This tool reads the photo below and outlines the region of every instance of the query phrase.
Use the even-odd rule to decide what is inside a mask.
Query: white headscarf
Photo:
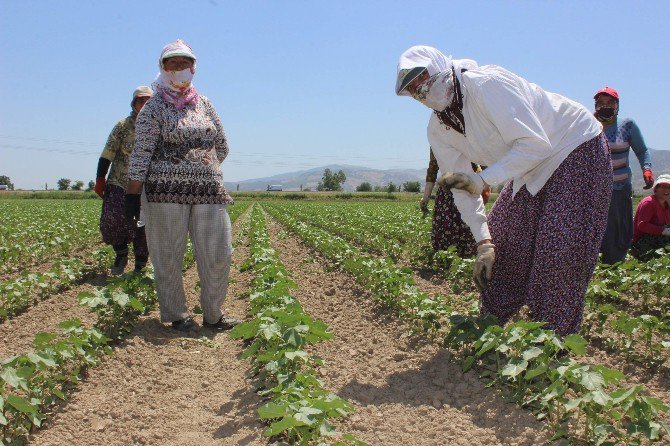
[[[434,47],[419,45],[410,48],[403,52],[399,60],[397,70],[397,88],[404,83],[404,79],[414,68],[421,67],[425,68],[430,76],[440,73],[448,71],[453,67],[460,82],[462,69],[473,69],[478,67],[477,61],[467,59],[452,59],[451,56],[446,56]],[[411,96],[404,87],[400,92],[396,90],[398,95]]]

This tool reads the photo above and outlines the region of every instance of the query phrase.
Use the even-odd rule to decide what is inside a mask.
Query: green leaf
[[[588,345],[588,341],[581,336],[577,334],[572,334],[565,337],[563,341],[566,347],[574,353],[578,355],[586,355],[586,345]]]
[[[288,344],[293,346],[298,347],[304,344],[304,338],[301,332],[294,328],[290,328],[286,330],[283,336],[283,340]]]
[[[27,400],[23,398],[16,395],[8,395],[6,400],[7,404],[13,407],[20,412],[27,414],[33,414],[33,415],[37,414],[37,407],[33,405]]]
[[[287,359],[291,360],[300,359],[305,362],[308,362],[310,357],[308,353],[304,351],[300,350],[295,350],[297,351],[288,351],[284,353],[284,355]]]
[[[582,398],[576,398],[570,400],[563,404],[566,410],[567,411],[571,411],[578,407],[579,405],[583,400]]]
[[[9,367],[4,370],[0,375],[0,379],[1,378],[9,385],[14,388],[18,388],[23,380],[19,378],[17,374],[16,369]]]
[[[476,358],[473,356],[468,356],[462,363],[462,368],[463,372],[465,372],[469,371],[472,367],[474,363]]]
[[[286,415],[286,411],[284,407],[278,404],[270,402],[262,406],[258,410],[258,415],[260,419],[265,419],[280,418]]]
[[[292,416],[286,416],[278,421],[271,424],[269,428],[264,431],[264,436],[271,437],[279,434],[290,428],[303,425],[304,424],[297,420]]]
[[[587,370],[582,373],[580,381],[581,385],[582,385],[589,390],[593,391],[596,390],[601,389],[605,382],[603,377],[600,373],[593,371]]]
[[[548,370],[548,366],[545,364],[540,364],[539,366],[533,369],[527,371],[525,375],[524,374],[524,379],[528,380],[532,380],[534,378],[543,374]]]
[[[597,390],[593,392],[592,393],[592,397],[594,402],[602,406],[607,406],[611,400],[611,398],[608,394],[601,390]]]
[[[518,358],[514,360],[510,360],[510,362],[504,366],[501,372],[503,376],[509,376],[513,378],[517,376],[525,370],[526,370],[528,366],[528,362],[523,359],[519,360]]]
[[[537,357],[543,354],[543,350],[538,347],[534,346],[525,350],[522,355],[523,359],[528,361]]]

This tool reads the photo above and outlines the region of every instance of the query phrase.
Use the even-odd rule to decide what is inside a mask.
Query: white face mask
[[[425,83],[418,87],[412,97],[428,107],[436,111],[441,112],[451,105],[454,95],[454,86],[451,71],[444,71],[431,76]]]
[[[165,71],[165,78],[169,83],[171,88],[176,90],[183,91],[190,87],[194,75],[194,71],[190,67],[180,71]]]

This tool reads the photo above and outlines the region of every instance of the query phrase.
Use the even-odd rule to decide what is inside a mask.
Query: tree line
[[[369,182],[363,182],[356,187],[356,192],[386,192],[390,193],[403,191],[408,192],[421,192],[421,183],[418,181],[410,181],[402,183],[402,185],[397,185],[391,181],[386,185],[383,186],[377,185],[373,187]],[[318,191],[342,191],[344,182],[346,181],[346,174],[340,169],[336,174],[328,168],[326,168],[323,173],[322,180],[318,183],[317,188]]]

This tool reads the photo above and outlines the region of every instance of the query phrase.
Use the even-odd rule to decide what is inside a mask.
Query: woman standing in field
[[[135,145],[131,158],[129,173],[130,180],[126,196],[126,216],[131,220],[137,220],[142,206],[146,222],[148,243],[151,250],[162,322],[169,323],[178,331],[188,331],[196,327],[186,305],[182,274],[182,262],[189,233],[193,243],[201,287],[200,299],[205,327],[220,330],[231,329],[239,321],[223,314],[221,308],[226,296],[232,253],[231,225],[226,205],[233,202],[224,187],[220,166],[229,152],[227,141],[221,121],[209,100],[198,92],[192,84],[196,66],[196,55],[181,39],[164,46],[159,59],[159,74],[154,84],[156,93],[138,116]]]
[[[454,201],[452,192],[446,188],[438,186],[435,201],[432,225],[431,238],[433,251],[446,250],[451,246],[455,247],[459,256],[464,257],[470,257],[476,255],[476,244],[470,229],[463,221]],[[428,203],[433,191],[439,169],[438,163],[431,148],[430,150],[430,159],[426,174],[426,182],[423,196],[420,203],[420,208],[425,215],[428,211]],[[481,194],[486,205],[490,194],[490,187]],[[480,167],[472,163],[473,171],[480,172]]]
[[[134,91],[131,103],[131,114],[118,122],[110,134],[104,149],[99,159],[96,177],[95,191],[103,200],[100,227],[103,240],[106,244],[112,245],[116,255],[111,271],[112,275],[119,275],[123,273],[128,262],[128,244],[132,241],[135,260],[135,272],[139,272],[145,267],[148,260],[148,252],[145,229],[127,221],[124,215],[124,200],[125,192],[128,182],[128,166],[135,138],[135,124],[138,113],[154,92],[149,87],[141,86]]]
[[[534,319],[547,322],[547,327],[563,335],[577,332],[581,322],[585,290],[594,269],[606,223],[612,184],[611,166],[608,148],[600,124],[586,108],[568,98],[548,92],[501,67],[490,65],[480,67],[472,60],[453,60],[432,47],[414,46],[403,53],[398,65],[396,93],[412,97],[433,110],[428,127],[428,138],[442,173],[438,183],[452,189],[455,204],[464,220],[470,227],[478,247],[473,279],[481,291],[481,311],[494,314],[502,325],[526,303]],[[487,218],[480,194],[487,185],[498,185],[507,182]],[[489,166],[480,174],[472,173],[470,162]]]

